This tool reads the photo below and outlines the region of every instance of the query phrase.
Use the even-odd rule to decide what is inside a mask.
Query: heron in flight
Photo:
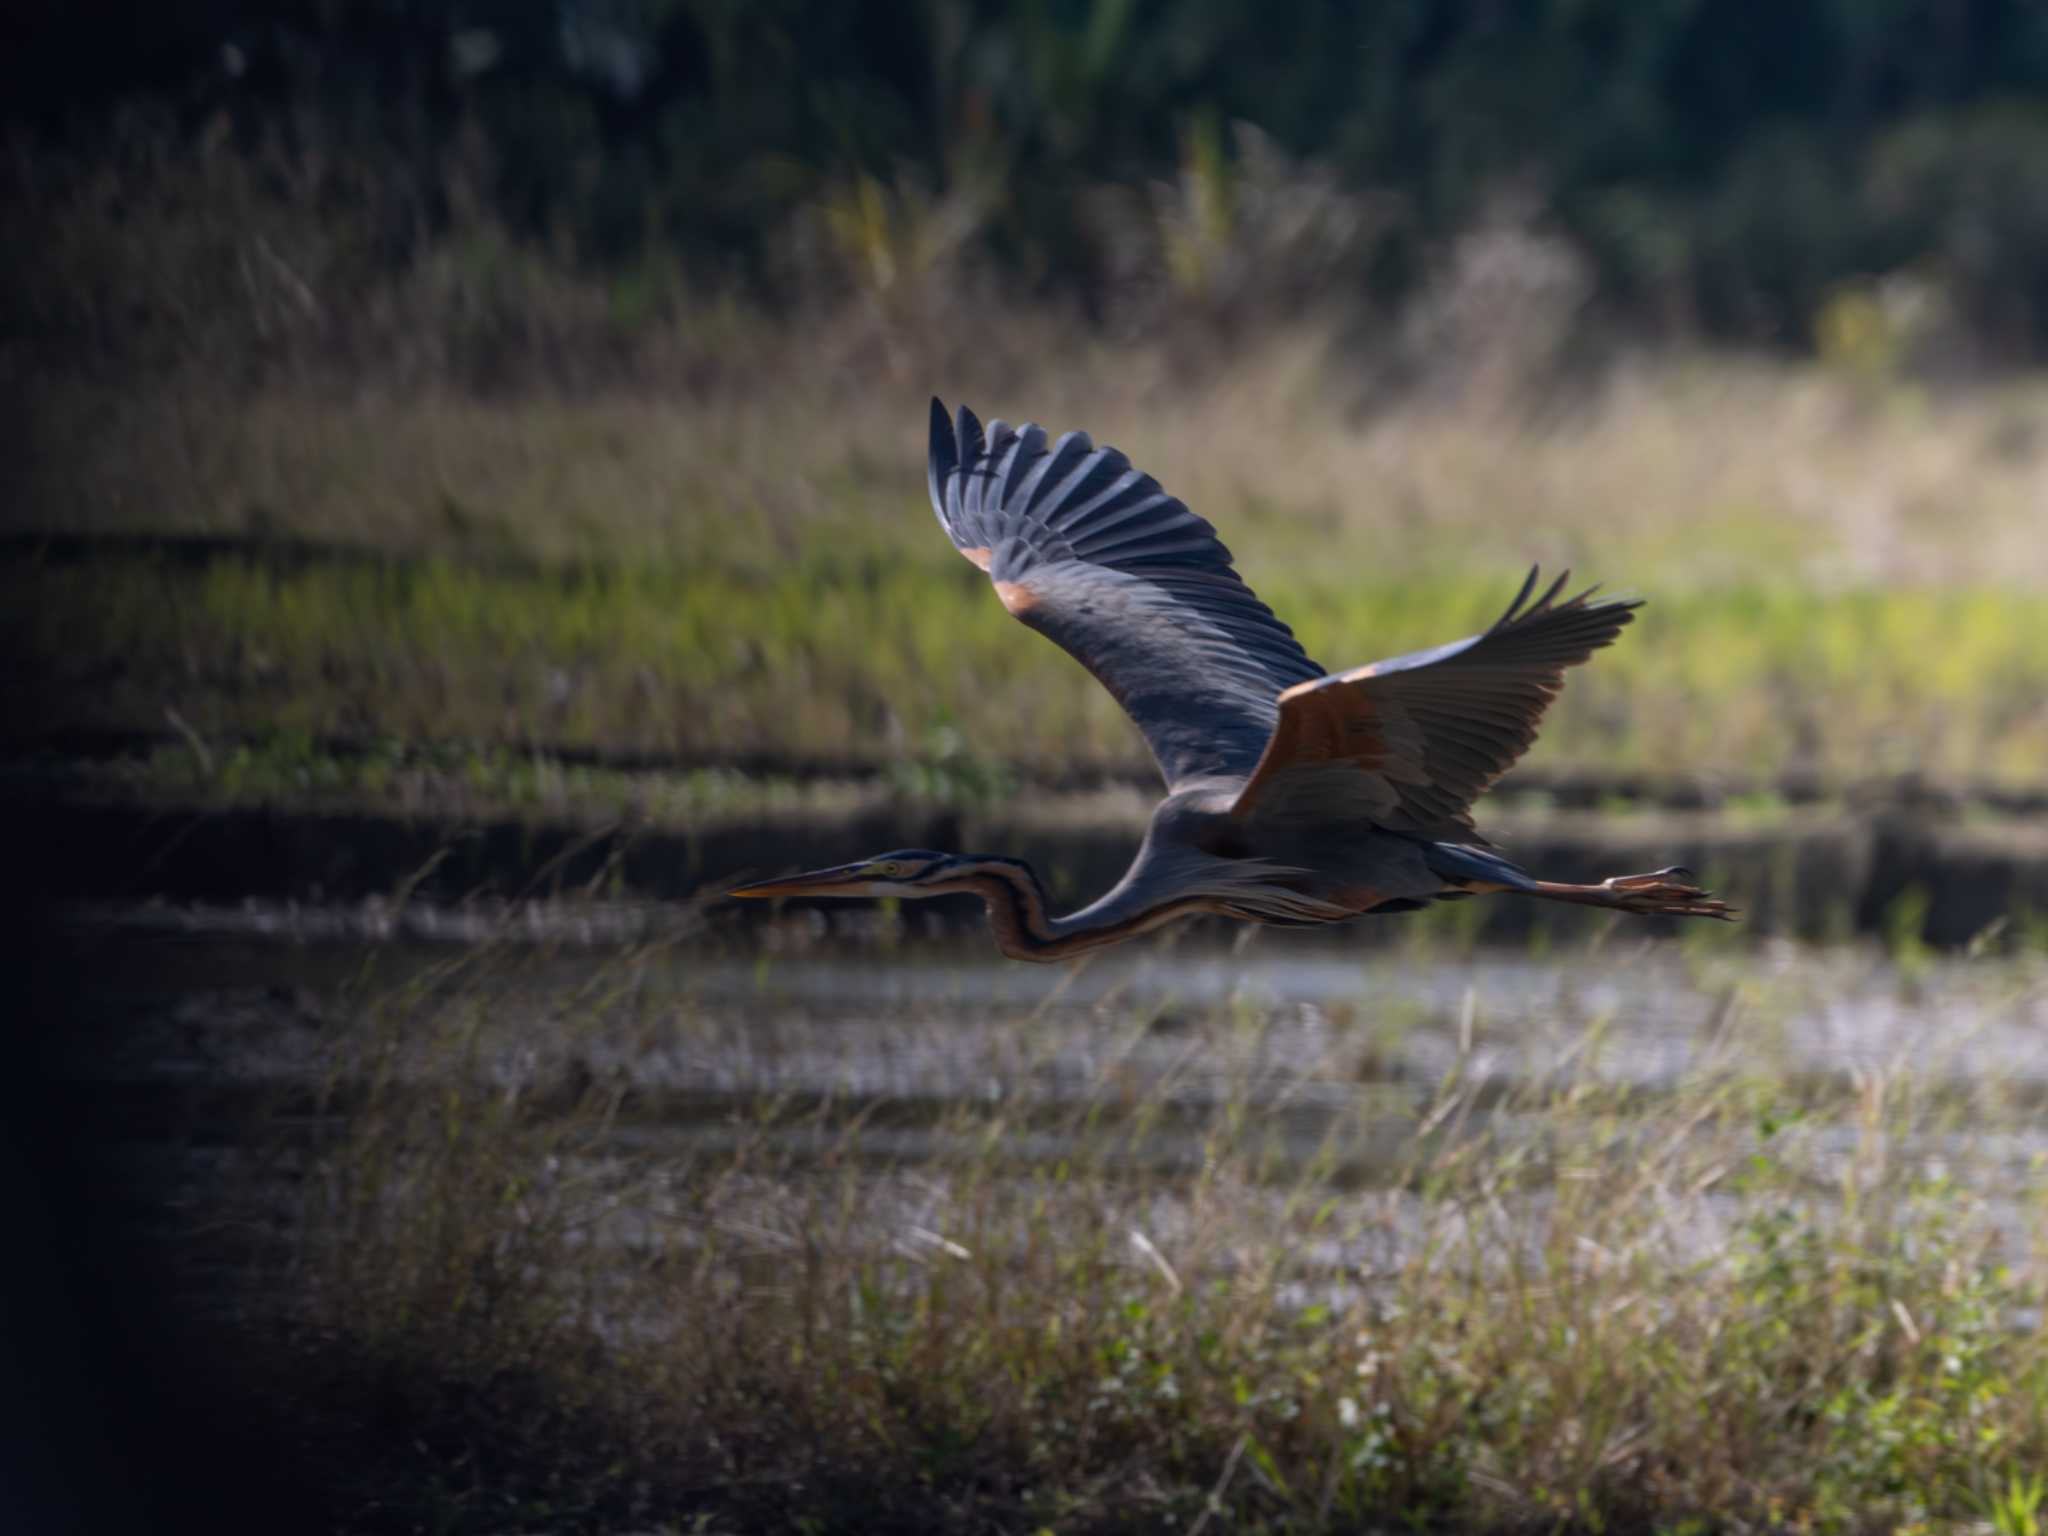
[[[983,424],[964,406],[952,417],[933,399],[927,484],[939,521],[963,556],[986,572],[1007,611],[1066,650],[1107,688],[1139,728],[1167,785],[1130,870],[1110,892],[1072,915],[1052,916],[1041,881],[1022,860],[914,849],[734,889],[732,897],[927,897],[968,892],[984,900],[999,948],[1017,960],[1046,961],[1077,955],[1200,913],[1281,926],[1319,925],[1488,893],[1508,893],[1641,914],[1732,919],[1733,912],[1676,867],[1584,885],[1539,880],[1489,846],[1470,820],[1470,804],[1528,748],[1563,675],[1631,623],[1636,602],[1561,596],[1563,577],[1539,592],[1535,569],[1500,619],[1481,635],[1330,675],[1238,576],[1214,528],[1117,452],[1073,431],[1051,443],[1038,425]]]

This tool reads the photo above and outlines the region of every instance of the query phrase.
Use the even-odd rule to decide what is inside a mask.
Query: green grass
[[[51,780],[77,795],[212,807],[286,804],[309,811],[375,808],[390,816],[471,821],[508,815],[560,822],[701,828],[719,822],[769,823],[789,816],[825,820],[883,807],[899,792],[941,803],[984,805],[994,798],[988,785],[940,755],[906,762],[882,779],[868,781],[747,773],[728,768],[626,771],[508,749],[455,744],[411,745],[386,737],[359,751],[335,752],[299,732],[274,731],[252,739],[209,743],[198,737],[131,756],[47,764]]]
[[[163,730],[167,706],[206,738],[274,732],[704,757],[753,752],[871,764],[914,759],[949,729],[981,760],[1044,772],[1144,761],[1114,704],[1051,647],[1012,624],[929,518],[922,485],[924,391],[933,382],[985,409],[1093,427],[1220,524],[1248,578],[1327,664],[1353,664],[1468,632],[1495,616],[1532,559],[1652,600],[1635,628],[1575,678],[1549,719],[1535,763],[1766,776],[1795,767],[1851,778],[1898,771],[2031,783],[2048,753],[2048,566],[2037,515],[2048,494],[2048,450],[2014,427],[2048,411],[2032,384],[1934,402],[1905,390],[1874,397],[1818,371],[1681,360],[1614,380],[1538,421],[1485,406],[1414,405],[1363,418],[1343,410],[1344,362],[1303,332],[1176,372],[1169,348],[1107,350],[1049,316],[1037,328],[1072,344],[1016,375],[926,358],[914,333],[878,379],[761,318],[726,324],[751,366],[729,389],[671,404],[652,392],[566,401],[530,391],[490,401],[422,391],[331,393],[302,382],[250,399],[202,378],[144,394],[62,382],[41,395],[3,517],[13,531],[227,535],[251,546],[198,565],[120,554],[69,565],[19,557],[0,570],[0,636],[33,683],[9,718],[17,742],[65,725]],[[285,558],[306,541],[347,558]]]
[[[333,1043],[332,1083],[348,1129],[308,1178],[301,1262],[318,1327],[372,1373],[409,1441],[372,1491],[386,1518],[454,1532],[524,1525],[847,1531],[883,1528],[1356,1530],[2027,1530],[2031,1472],[2048,1460],[2048,1335],[2039,1327],[2041,1164],[2009,1149],[2036,1124],[2034,1103],[1994,1078],[1955,1079],[1934,1055],[1837,1078],[1787,1077],[1782,1034],[1802,984],[1699,953],[1697,985],[1721,996],[1718,1021],[1672,1082],[1635,1088],[1603,1067],[1612,1019],[1566,1007],[1555,1066],[1507,1084],[1485,1072],[1486,998],[1469,1001],[1456,1059],[1423,1079],[1376,1069],[1422,1021],[1363,998],[1327,1009],[1327,1048],[1292,1087],[1246,1065],[1277,1016],[1245,1002],[1161,1018],[1112,996],[1094,1014],[1109,1064],[1062,1100],[1026,1072],[987,1102],[876,1107],[834,1094],[762,1093],[680,1142],[649,1134],[661,1111],[622,1063],[713,1051],[738,1021],[655,982],[651,956],[595,968],[567,988],[502,957],[470,956],[371,1001]],[[1902,976],[1897,985],[2036,996],[2042,978],[2025,964]],[[955,1026],[935,1001],[901,1011],[904,1049]],[[1024,1012],[989,1047],[1028,1063],[1044,1024]],[[433,1426],[460,1411],[460,1459]],[[518,1022],[542,995],[546,1038]]]
[[[870,764],[915,758],[949,726],[981,757],[1044,772],[1137,764],[1142,748],[1111,700],[1063,655],[1009,621],[975,572],[940,548],[946,562],[812,555],[773,569],[633,565],[522,575],[433,559],[421,563],[275,568],[229,556],[198,569],[132,560],[0,574],[11,651],[48,689],[37,724],[160,729],[168,706],[205,738],[283,732],[706,758],[760,752]],[[1539,763],[1670,773],[1719,770],[1750,779],[1797,767],[1849,778],[1904,771],[2028,784],[2048,756],[2048,595],[1995,588],[1852,590],[1822,596],[1763,580],[1662,596],[1618,644],[1577,675],[1548,718]],[[1480,627],[1512,590],[1497,570],[1346,577],[1271,563],[1261,585],[1314,652],[1339,665]]]

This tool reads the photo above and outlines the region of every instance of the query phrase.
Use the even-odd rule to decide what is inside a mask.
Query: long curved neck
[[[983,899],[999,949],[1010,958],[1040,962],[1057,960],[1118,942],[1203,907],[1198,899],[1176,899],[1141,910],[1103,902],[1066,917],[1049,916],[1044,888],[1030,866],[1019,860],[987,858],[959,872],[948,881],[946,889],[972,892]]]

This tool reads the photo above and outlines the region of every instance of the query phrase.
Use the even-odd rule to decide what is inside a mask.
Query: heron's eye
[[[875,866],[877,873],[885,877],[893,878],[903,874],[903,865],[896,861],[883,861]]]

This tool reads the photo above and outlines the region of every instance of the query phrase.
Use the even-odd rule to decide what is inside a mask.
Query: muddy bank
[[[90,903],[291,901],[340,902],[406,895],[441,904],[585,894],[630,902],[684,902],[741,877],[842,861],[898,846],[1006,852],[1032,861],[1060,900],[1079,900],[1109,885],[1128,864],[1143,813],[1115,799],[1077,803],[1063,818],[1045,810],[964,812],[888,802],[836,816],[759,816],[662,827],[312,813],[278,808],[201,809],[67,800],[15,802],[23,860],[16,876],[41,900]],[[1964,944],[2001,920],[2027,941],[2048,909],[2048,823],[2035,819],[1941,820],[1902,806],[1864,815],[1844,808],[1758,820],[1710,812],[1617,814],[1569,812],[1491,817],[1486,830],[1514,857],[1552,879],[1585,880],[1677,862],[1691,866],[1743,908],[1751,931],[1824,938],[1862,931],[1913,933],[1936,945]],[[1488,937],[1515,938],[1558,915],[1534,903],[1488,900],[1459,910]]]

